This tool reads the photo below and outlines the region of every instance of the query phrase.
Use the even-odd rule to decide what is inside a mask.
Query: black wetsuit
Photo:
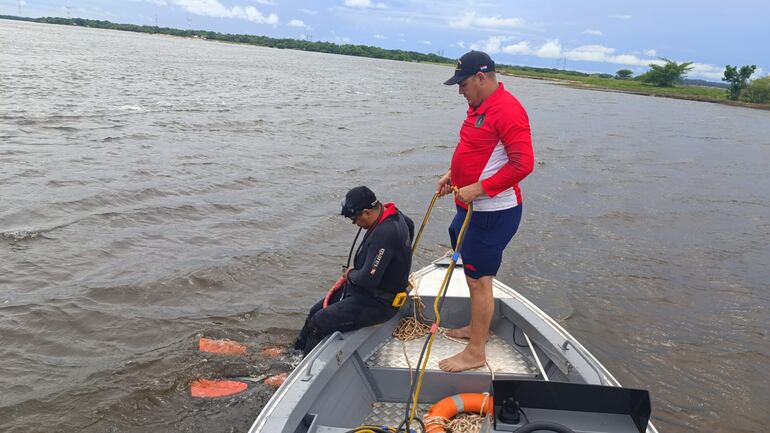
[[[385,204],[383,219],[372,229],[368,230],[356,253],[353,267],[343,288],[333,295],[327,308],[323,309],[323,299],[312,307],[295,343],[295,348],[307,354],[325,337],[336,331],[349,331],[385,322],[394,316],[398,310],[391,305],[396,294],[406,289],[411,266],[411,246],[414,234],[414,224],[408,217],[396,209],[391,203]]]

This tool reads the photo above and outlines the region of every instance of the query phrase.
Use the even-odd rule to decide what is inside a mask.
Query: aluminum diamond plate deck
[[[402,422],[405,416],[405,412],[406,404],[395,402],[373,402],[371,411],[362,424],[368,425],[389,426],[397,426]],[[418,404],[417,417],[422,417],[430,408],[432,404]]]
[[[538,372],[537,367],[529,362],[525,357],[512,346],[496,335],[492,335],[486,347],[487,355],[487,361],[491,369],[497,373],[534,374]],[[417,364],[424,340],[423,338],[405,342],[391,337],[367,361],[367,366],[373,367],[409,368],[404,353],[404,346],[408,355],[411,368],[415,368]],[[451,340],[440,334],[433,345],[427,369],[432,370],[438,370],[438,362],[463,350],[466,345],[462,342]],[[481,367],[475,371],[487,371],[486,367]]]

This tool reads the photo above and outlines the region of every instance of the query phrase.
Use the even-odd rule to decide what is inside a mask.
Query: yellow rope
[[[433,197],[430,203],[422,222],[414,243],[412,247],[412,255],[413,255],[421,239],[423,231],[432,212],[432,210],[439,196],[437,192]]]
[[[477,414],[464,413],[455,417],[445,425],[445,428],[452,433],[479,433],[484,419],[485,418]]]
[[[392,336],[402,341],[410,341],[425,336],[430,330],[429,326],[412,317],[408,317],[402,319],[398,327],[394,331]]]
[[[424,377],[433,343],[435,341],[436,331],[440,324],[441,318],[439,308],[439,304],[445,293],[451,275],[457,262],[453,256],[443,280],[441,288],[434,301],[434,312],[435,320],[433,326],[436,328],[431,331],[422,365],[419,368],[418,379],[412,401],[413,405],[407,425],[411,425],[415,416]],[[461,251],[461,246],[470,221],[473,207],[472,203],[470,203],[462,226],[459,234],[455,251]]]
[[[360,426],[353,430],[356,433],[376,433],[376,432],[375,428],[380,430],[384,429],[392,433],[396,433],[396,429],[392,427],[385,427],[375,426],[363,425],[365,426]]]
[[[434,426],[445,428],[450,419],[440,416],[427,416],[422,418],[425,425],[425,429],[427,433],[430,433],[433,429]]]

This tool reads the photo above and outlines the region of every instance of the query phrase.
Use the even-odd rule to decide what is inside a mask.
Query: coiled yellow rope
[[[450,419],[439,416],[424,417],[423,422],[429,431],[429,426],[434,425],[440,426],[451,433],[479,433],[486,416],[490,414],[484,414],[483,410],[489,397],[489,393],[485,392],[481,407],[481,411],[479,414],[471,413],[461,413]]]

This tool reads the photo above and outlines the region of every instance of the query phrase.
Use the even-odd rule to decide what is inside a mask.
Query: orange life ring
[[[493,398],[487,394],[479,393],[461,393],[443,399],[432,406],[426,416],[426,433],[445,433],[444,423],[431,422],[428,417],[440,417],[450,419],[460,413],[466,412],[471,413],[487,414],[493,412]]]

